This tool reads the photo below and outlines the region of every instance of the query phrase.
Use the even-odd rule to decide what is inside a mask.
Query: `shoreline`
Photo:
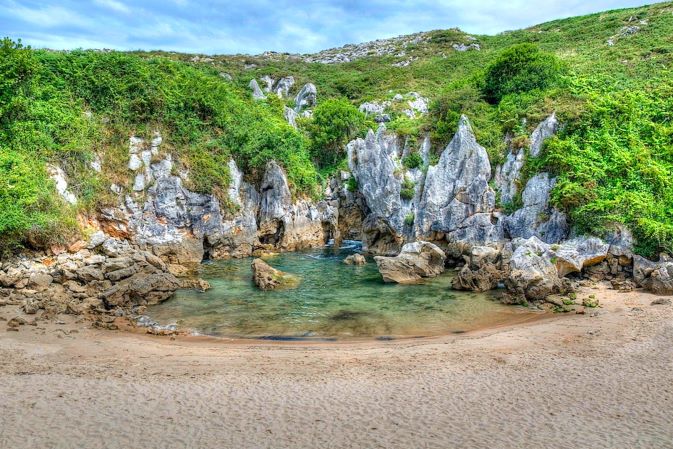
[[[670,417],[673,412],[673,305],[650,305],[658,296],[640,291],[621,293],[603,288],[595,291],[602,305],[597,316],[560,314],[518,325],[423,339],[359,342],[231,342],[199,337],[161,337],[87,328],[87,323],[67,316],[63,325],[44,322],[9,333],[0,325],[0,396],[7,398],[0,419],[0,447],[65,448],[175,447],[179,448],[378,447],[596,447],[666,447],[673,439]]]

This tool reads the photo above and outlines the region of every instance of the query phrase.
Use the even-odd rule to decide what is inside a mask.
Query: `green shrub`
[[[412,152],[402,159],[402,162],[405,167],[409,169],[413,169],[423,166],[423,161],[422,156],[417,152]]]
[[[411,213],[406,214],[404,218],[404,224],[408,226],[412,226],[413,225],[415,220],[415,216],[414,214],[410,212]]]
[[[356,192],[358,188],[358,183],[354,176],[351,175],[351,177],[347,179],[346,184],[347,190],[350,192]]]
[[[534,44],[525,43],[515,45],[502,52],[496,60],[487,67],[483,88],[484,94],[490,102],[497,103],[506,95],[528,92],[534,90],[544,90],[551,87],[557,83],[563,71],[563,66],[556,56],[542,51]]]
[[[346,99],[339,98],[337,99],[329,99],[322,102],[314,109],[313,118],[308,127],[308,132],[311,142],[311,154],[313,158],[320,167],[332,166],[337,164],[345,156],[345,146],[350,140],[364,131],[365,116]]]
[[[405,177],[401,184],[400,197],[405,200],[412,200],[415,195],[415,183],[411,180]]]

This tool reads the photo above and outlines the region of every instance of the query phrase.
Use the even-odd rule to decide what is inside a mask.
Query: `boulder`
[[[559,130],[559,123],[554,112],[549,117],[539,124],[533,132],[530,139],[530,145],[529,152],[531,157],[538,157],[546,140],[554,135]]]
[[[288,96],[291,88],[295,85],[295,80],[293,76],[289,76],[280,79],[276,84],[274,90],[279,98],[284,98]]]
[[[436,245],[428,242],[419,241],[404,245],[400,254],[395,257],[376,256],[374,259],[383,278],[384,282],[407,284],[417,283],[424,278],[436,277],[444,271],[445,267],[446,254]]]
[[[354,254],[345,258],[343,262],[348,265],[364,265],[367,263],[365,258],[363,255],[359,254]]]
[[[513,252],[509,261],[509,274],[505,281],[505,285],[510,292],[520,297],[524,297],[528,300],[543,300],[548,296],[560,291],[562,284],[555,266],[550,259],[549,252],[549,246],[536,237],[531,237],[527,239],[517,239],[512,242]]]
[[[652,262],[640,256],[634,256],[634,279],[638,285],[653,293],[663,295],[673,295],[673,262],[669,260],[667,256],[662,256],[658,262]]]
[[[501,259],[501,252],[494,248],[485,246],[475,246],[471,248],[470,255],[465,257],[466,263],[461,269],[457,276],[452,279],[452,287],[457,290],[464,290],[482,292],[497,288],[498,284],[504,280],[506,273],[502,266]]]
[[[606,259],[610,245],[595,237],[579,237],[551,247],[552,252],[556,260],[556,266],[559,276],[563,277],[572,272],[580,272],[585,268],[601,263]]]
[[[261,259],[257,258],[253,260],[251,265],[253,277],[253,281],[257,287],[263,290],[272,290],[280,288],[296,288],[299,284],[299,280],[296,276],[282,272],[272,267]]]

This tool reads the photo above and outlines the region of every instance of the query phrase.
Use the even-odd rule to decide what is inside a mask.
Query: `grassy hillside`
[[[76,231],[75,214],[83,209],[93,209],[110,200],[107,189],[111,180],[126,183],[127,139],[133,133],[149,137],[154,130],[161,130],[168,150],[191,171],[194,190],[221,192],[229,182],[225,162],[231,155],[253,177],[270,157],[278,159],[287,169],[297,195],[316,194],[321,178],[339,165],[341,142],[362,132],[368,124],[347,107],[369,100],[383,100],[415,90],[432,100],[431,113],[414,121],[394,112],[389,128],[411,137],[430,132],[438,153],[448,141],[462,112],[471,118],[480,143],[487,148],[494,167],[506,153],[504,135],[522,147],[533,126],[554,110],[565,125],[563,132],[549,143],[541,158],[527,163],[526,177],[544,168],[560,176],[553,198],[557,205],[568,212],[579,231],[600,232],[613,221],[627,224],[635,231],[642,254],[673,250],[673,80],[673,2],[556,21],[494,36],[469,36],[456,29],[421,33],[418,39],[393,41],[387,54],[366,56],[343,64],[319,64],[299,55],[215,56],[207,59],[176,53],[54,52],[27,50],[5,40],[0,65],[0,207],[0,234],[5,246],[29,241],[33,246]],[[530,43],[559,62],[558,80],[547,85],[531,86],[494,99],[488,92],[488,72],[505,51],[520,43]],[[298,133],[283,122],[281,100],[252,102],[247,85],[251,78],[294,76],[299,86],[310,81],[318,87],[319,123],[303,120]],[[74,189],[83,200],[76,210],[60,205],[46,176],[44,162],[59,163],[76,182]],[[104,170],[99,176],[86,168],[95,153],[105,155]],[[321,154],[320,145],[335,153],[328,161],[310,156]],[[456,51],[457,45],[479,44],[480,50]],[[326,129],[335,121],[347,125],[332,129]],[[220,73],[232,74],[233,82],[226,81]]]

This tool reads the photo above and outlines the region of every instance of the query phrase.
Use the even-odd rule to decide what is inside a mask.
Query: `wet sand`
[[[90,329],[87,322],[66,316],[62,324],[38,322],[36,326],[23,325],[18,332],[9,332],[0,320],[0,448],[543,448],[673,448],[673,305],[650,305],[657,296],[640,292],[622,293],[602,289],[584,292],[596,294],[603,306],[597,315],[560,315],[511,326],[440,337],[400,341],[336,343],[216,341],[212,339],[159,337]],[[17,313],[11,306],[0,307],[0,316],[9,319]]]

